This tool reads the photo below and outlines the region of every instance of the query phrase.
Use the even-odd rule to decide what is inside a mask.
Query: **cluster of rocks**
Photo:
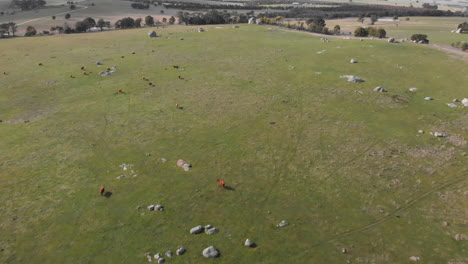
[[[162,205],[156,204],[158,205],[151,205],[147,206],[147,209],[150,211],[164,211],[164,207]]]
[[[127,174],[123,174],[116,177],[116,179],[120,179],[130,177],[137,177],[136,171],[131,169],[134,165],[132,164],[128,164],[124,163],[118,166],[121,167],[124,172],[125,170],[125,172],[129,170],[128,176]]]
[[[429,134],[434,136],[437,137],[446,137],[446,135],[444,133],[440,132],[429,132]]]
[[[182,167],[184,170],[185,171],[189,171],[192,166],[191,164],[185,162],[184,160],[180,159],[179,159],[176,164],[178,167]]]
[[[160,253],[156,253],[154,256],[154,260],[158,263],[164,263],[165,261],[162,254]],[[183,255],[186,251],[187,250],[183,247],[181,246],[177,248],[176,253],[178,255]],[[169,258],[172,258],[173,256],[173,252],[169,250],[165,252],[165,256]],[[148,252],[145,254],[149,262],[152,262],[153,260],[152,254]]]
[[[343,75],[339,77],[341,78],[345,78],[349,81],[347,82],[364,82],[364,80],[356,76],[352,75]]]
[[[207,226],[203,227],[200,225],[197,226],[190,229],[190,234],[199,234],[203,232],[203,231],[207,234],[209,235],[217,233],[219,230],[216,228],[210,225],[205,225]]]
[[[283,220],[278,224],[277,223],[277,227],[284,227],[289,225],[289,223],[287,221]]]
[[[108,76],[113,74],[116,73],[117,66],[113,66],[109,68],[105,71],[100,71],[98,74],[101,76]]]

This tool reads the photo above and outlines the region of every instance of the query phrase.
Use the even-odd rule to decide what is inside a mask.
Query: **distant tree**
[[[36,30],[33,26],[28,26],[26,29],[25,37],[26,36],[32,36],[36,35],[37,31]]]
[[[88,29],[89,29],[96,26],[96,22],[93,18],[89,17],[86,18],[82,21],[88,24]]]
[[[369,33],[365,28],[361,27],[357,28],[354,32],[354,36],[359,37],[366,37],[370,34]]]
[[[413,41],[420,42],[427,44],[429,43],[429,40],[427,39],[427,35],[423,34],[414,34],[411,36],[411,40]]]
[[[28,10],[40,8],[45,6],[46,5],[46,1],[42,0],[12,0],[10,4],[11,7],[15,8],[15,7],[19,8],[23,11]]]
[[[374,23],[378,21],[378,16],[376,14],[372,14],[370,18],[371,20],[371,25],[372,25],[376,24]]]
[[[357,21],[361,23],[364,23],[365,17],[364,15],[361,15],[359,16]]]
[[[87,22],[83,21],[78,21],[77,23],[76,21],[75,28],[75,32],[79,33],[86,32],[88,30],[89,26],[89,24]]]
[[[429,3],[423,3],[422,6],[423,8],[432,9],[438,9],[438,5],[436,4],[432,5]]]
[[[132,3],[131,6],[132,8],[137,9],[149,9],[149,5],[148,3],[144,3],[136,2],[137,3]]]
[[[64,33],[66,34],[70,34],[75,33],[75,30],[69,27],[67,27],[66,29],[65,27]]]
[[[320,33],[325,34],[330,34],[328,27],[323,27],[322,30],[322,32]]]
[[[175,22],[175,17],[173,16],[172,15],[169,19],[169,24],[174,24]]]
[[[135,18],[134,25],[134,26],[139,28],[140,26],[141,28],[142,19],[141,18],[137,18],[136,20]]]
[[[321,17],[313,17],[315,18],[311,18],[306,20],[306,24],[309,25],[313,23],[314,24],[319,27],[325,27],[326,24],[324,19]]]
[[[385,38],[386,36],[386,32],[383,28],[379,28],[377,31],[377,37],[380,38]]]
[[[16,23],[12,22],[10,22],[8,23],[9,29],[9,30],[12,34],[14,37],[17,30],[17,26]]]
[[[101,32],[103,29],[103,28],[108,26],[109,24],[110,26],[110,22],[108,21],[104,21],[102,18],[98,20],[96,24],[96,26],[100,28]]]
[[[163,23],[167,23],[167,18],[164,17],[162,20]]]
[[[145,17],[145,24],[148,26],[154,26],[154,18],[151,16],[149,15]]]
[[[8,23],[2,23],[4,24],[0,24],[0,34],[2,37],[5,33],[9,35],[7,36],[10,36],[10,32]]]
[[[115,28],[122,29],[130,28],[134,28],[135,26],[135,20],[133,18],[129,17],[121,19],[116,22],[115,23]]]
[[[334,33],[336,34],[340,34],[341,29],[339,25],[335,25],[334,29],[333,30]]]
[[[68,12],[65,16],[65,19],[70,19],[71,17],[71,16]]]
[[[55,14],[53,17],[52,15],[52,19],[55,20],[56,18]]]

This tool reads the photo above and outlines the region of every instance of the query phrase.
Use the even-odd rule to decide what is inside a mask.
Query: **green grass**
[[[2,70],[9,74],[0,76],[0,159],[1,163],[0,178],[0,263],[146,263],[145,252],[162,253],[182,245],[189,250],[185,255],[175,257],[167,263],[204,263],[201,250],[213,244],[223,254],[216,263],[344,263],[408,263],[410,256],[419,255],[424,263],[442,263],[467,259],[466,241],[454,241],[454,234],[466,234],[466,163],[466,144],[455,139],[468,137],[466,108],[452,109],[445,105],[453,99],[467,97],[468,63],[427,47],[402,43],[397,45],[381,41],[334,40],[326,44],[311,35],[242,24],[240,29],[207,27],[207,33],[196,33],[196,27],[174,27],[158,30],[162,37],[149,40],[146,29],[60,36],[11,39],[0,42],[0,49],[9,51],[2,55]],[[207,224],[220,228],[216,235],[189,235],[192,226]],[[123,172],[118,165],[124,163],[133,163],[138,177],[116,180]],[[351,73],[365,79],[364,84],[348,83],[338,76]],[[165,205],[165,212],[150,212],[137,207],[157,203]],[[97,72],[114,65],[119,66],[115,75],[100,78]],[[184,159],[194,166],[188,173],[174,165],[177,159]],[[98,196],[99,185],[104,185],[113,195],[108,199]],[[235,190],[222,190],[217,187],[215,178],[220,178]],[[259,246],[251,250],[241,245],[247,237]],[[450,138],[434,138],[428,131],[444,131]],[[389,89],[387,94],[371,92],[376,85]],[[290,226],[280,229],[274,226],[284,219],[290,222]],[[93,72],[88,77],[81,74],[82,66]],[[148,77],[156,86],[150,87],[141,77]],[[420,88],[415,94],[407,92],[410,87]],[[424,96],[435,97],[435,101],[423,101]],[[341,254],[341,248],[348,248],[349,254]],[[358,60],[359,64],[349,64],[351,58]],[[95,66],[97,59],[105,64],[100,67]],[[177,65],[185,70],[175,70],[171,65]],[[396,94],[404,101],[394,102]],[[121,88],[127,94],[115,94]],[[315,52],[327,49],[324,55]]]

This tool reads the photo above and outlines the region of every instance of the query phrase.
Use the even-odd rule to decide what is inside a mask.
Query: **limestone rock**
[[[198,234],[202,232],[203,230],[202,226],[200,225],[195,227],[194,226],[191,230],[190,228],[190,233],[193,234]]]
[[[147,33],[149,38],[156,38],[157,37],[157,33],[153,30],[151,30]]]
[[[207,258],[215,258],[219,256],[219,252],[215,247],[211,246],[207,248],[205,248],[202,252],[203,256]]]
[[[244,242],[244,246],[251,247],[255,244],[249,239],[246,239],[245,244]]]

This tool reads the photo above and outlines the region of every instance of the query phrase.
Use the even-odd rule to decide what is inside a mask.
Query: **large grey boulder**
[[[205,248],[202,252],[203,256],[207,258],[215,258],[219,256],[219,252],[215,247],[211,246],[207,248]]]
[[[151,30],[147,33],[148,35],[148,37],[152,38],[156,38],[157,37],[157,33],[153,30]]]
[[[200,225],[195,227],[194,226],[191,230],[190,228],[190,233],[193,234],[198,234],[202,232],[203,230],[202,226]]]

